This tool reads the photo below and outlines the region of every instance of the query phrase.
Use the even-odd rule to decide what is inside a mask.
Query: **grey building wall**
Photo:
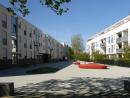
[[[17,60],[21,60],[28,59],[26,60],[33,59],[40,59],[41,62],[43,59],[58,60],[62,59],[64,55],[64,48],[62,44],[49,35],[46,34],[41,30],[32,24],[21,17],[16,15],[9,14],[5,7],[1,5],[0,6],[0,59],[12,59],[16,64]]]
[[[5,8],[1,5],[0,6],[0,59],[11,59],[11,51],[12,47],[11,42],[11,35],[10,37],[11,33],[10,31],[11,29],[11,24],[10,26],[11,22],[10,19],[11,21],[11,16],[10,15]]]

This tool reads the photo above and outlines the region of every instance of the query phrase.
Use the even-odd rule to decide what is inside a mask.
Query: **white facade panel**
[[[93,37],[87,41],[86,45],[88,45],[85,47],[90,47],[86,49],[88,49],[87,52],[91,54],[93,49],[96,50],[98,50],[102,52],[102,50],[106,49],[104,50],[107,50],[103,53],[109,55],[117,55],[122,53],[121,51],[123,48],[125,44],[129,44],[130,46],[130,26],[129,28],[130,24],[130,16],[127,16],[127,17],[123,19],[111,26],[107,28],[101,32],[97,34]],[[97,44],[100,44],[99,47],[93,47],[95,46],[92,46],[96,44],[98,46]],[[106,42],[104,44],[103,40],[104,38]],[[104,45],[105,48],[102,47]]]

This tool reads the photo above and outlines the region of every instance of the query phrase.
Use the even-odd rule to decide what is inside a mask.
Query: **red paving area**
[[[79,66],[78,64],[79,68],[88,69],[107,69],[107,66],[103,64],[90,63],[88,64],[81,64]]]

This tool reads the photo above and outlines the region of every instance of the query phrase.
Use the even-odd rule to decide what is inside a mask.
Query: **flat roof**
[[[130,15],[128,15],[128,16],[124,18],[121,20],[120,20],[112,25],[101,31],[102,32],[97,33],[93,36],[88,39],[87,42],[90,41],[96,37],[106,33],[120,26],[121,25],[122,25],[128,22],[129,20],[130,22]]]

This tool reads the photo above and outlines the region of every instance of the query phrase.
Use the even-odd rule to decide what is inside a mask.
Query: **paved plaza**
[[[129,80],[130,74],[130,68],[121,67],[115,66],[108,66],[108,69],[79,69],[77,65],[71,64],[69,66],[64,68],[57,72],[52,74],[47,74],[29,75],[18,76],[2,77],[0,78],[0,82],[14,82],[16,95],[27,96],[39,96],[36,98],[40,98],[40,96],[43,96],[47,94],[60,95],[66,95],[71,96],[71,97],[75,95],[82,96],[81,98],[84,96],[89,96],[103,94],[109,95],[116,92],[116,94],[121,95],[123,94],[128,96],[128,93],[124,91],[124,81],[122,80]]]

